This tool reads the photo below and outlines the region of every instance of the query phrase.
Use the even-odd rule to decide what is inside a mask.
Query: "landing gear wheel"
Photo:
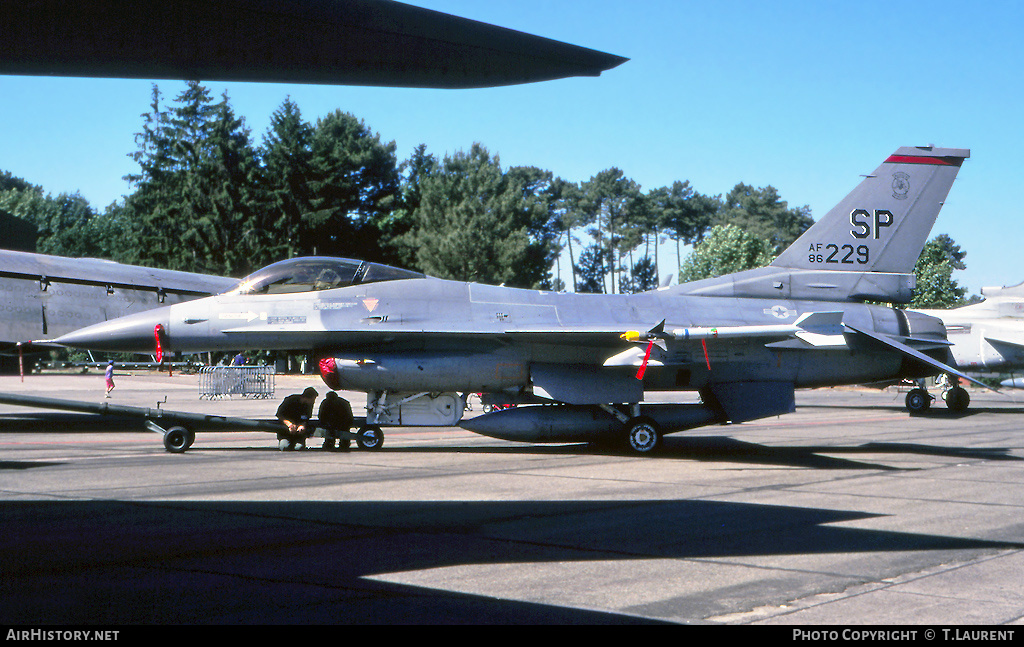
[[[948,389],[944,395],[947,407],[950,411],[958,413],[964,412],[968,409],[970,401],[970,395],[964,388],[958,386]]]
[[[914,388],[907,394],[905,402],[906,407],[910,413],[920,413],[926,411],[930,406],[931,402],[931,398],[927,391],[919,388]]]
[[[657,424],[649,418],[645,417],[638,417],[632,419],[626,423],[625,428],[630,447],[638,453],[646,455],[652,454],[660,444],[661,436],[661,431]]]
[[[195,437],[195,433],[181,426],[177,426],[169,428],[162,439],[166,450],[172,453],[183,453],[194,443]]]
[[[384,441],[383,431],[378,427],[374,426],[362,427],[358,432],[356,440],[357,444],[361,449],[374,450],[380,449]]]

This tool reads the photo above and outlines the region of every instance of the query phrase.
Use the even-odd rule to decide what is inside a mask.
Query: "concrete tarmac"
[[[1024,611],[1024,392],[989,393],[973,389],[971,411],[953,416],[940,401],[928,415],[909,416],[898,390],[826,389],[797,392],[797,413],[741,425],[707,427],[670,436],[654,458],[584,445],[526,445],[490,439],[458,429],[387,429],[382,450],[279,452],[273,435],[251,432],[201,434],[185,454],[165,453],[160,437],[136,422],[0,405],[0,623],[24,625],[368,623],[541,624],[684,623],[738,625],[1020,625]],[[273,399],[199,399],[197,376],[119,372],[111,400],[104,400],[102,374],[0,376],[0,391],[61,398],[237,416],[272,417],[282,397],[310,385],[327,392],[316,376],[278,376]],[[351,396],[357,414],[364,400]]]

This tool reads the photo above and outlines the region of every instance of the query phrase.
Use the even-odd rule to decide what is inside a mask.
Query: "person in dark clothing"
[[[313,406],[318,395],[317,391],[312,387],[308,387],[300,394],[289,395],[283,400],[278,409],[276,415],[284,427],[278,434],[279,448],[283,451],[294,449],[304,449],[305,441],[314,431],[315,427],[310,420],[312,416]]]
[[[321,402],[318,413],[318,425],[328,431],[324,441],[324,449],[331,450],[335,448],[335,438],[340,434],[336,432],[347,432],[351,429],[353,422],[353,416],[350,403],[333,391],[329,391]],[[342,438],[339,443],[340,450],[348,450],[350,446],[350,439]]]

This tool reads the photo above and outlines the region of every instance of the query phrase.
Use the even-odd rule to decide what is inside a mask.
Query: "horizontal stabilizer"
[[[853,327],[847,324],[847,328],[860,335],[865,336],[900,352],[907,356],[932,367],[943,373],[955,376],[990,390],[996,390],[981,382],[950,366],[932,358],[896,340],[886,336]]]
[[[831,311],[827,312],[809,312],[804,314],[797,318],[794,325],[810,332],[817,332],[823,334],[842,334],[842,318],[844,313],[841,311]]]
[[[994,345],[1002,345],[1019,348],[1024,348],[1024,339],[1016,338],[1018,339],[1012,339],[990,335],[985,335],[984,339],[988,342]]]
[[[834,312],[818,312],[806,313],[797,319],[794,325],[801,329],[794,333],[796,337],[812,346],[832,348],[846,346],[846,341],[843,335],[844,329],[842,322],[843,311]]]
[[[990,287],[981,287],[981,294],[987,299],[997,297],[1013,297],[1024,298],[1024,282],[1012,286]]]

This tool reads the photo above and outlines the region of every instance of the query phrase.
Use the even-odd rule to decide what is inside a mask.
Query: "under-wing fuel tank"
[[[599,406],[581,405],[529,405],[496,411],[488,414],[464,420],[459,425],[463,428],[486,436],[507,440],[523,442],[590,442],[602,438],[613,439],[621,437],[623,422],[611,412]],[[665,434],[724,421],[723,416],[705,404],[647,404],[639,406],[640,416],[654,421]]]

